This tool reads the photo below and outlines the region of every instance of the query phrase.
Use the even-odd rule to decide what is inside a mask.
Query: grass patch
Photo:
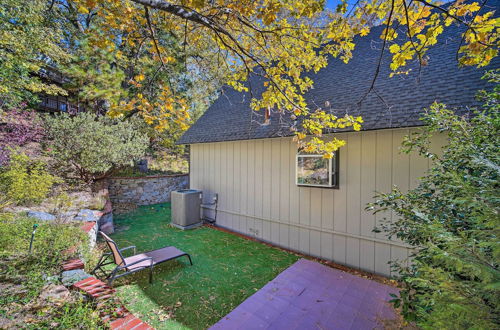
[[[155,249],[170,245],[175,246],[191,255],[194,265],[190,266],[188,260],[183,258],[155,267],[153,284],[148,284],[148,271],[137,273],[118,280],[115,285],[121,299],[131,311],[140,315],[149,323],[157,328],[182,328],[203,329],[212,325],[298,259],[296,255],[230,234],[206,227],[185,231],[170,226],[170,203],[147,206],[142,206],[130,213],[118,216],[114,219],[119,231],[112,236],[120,247],[136,245],[139,252]]]

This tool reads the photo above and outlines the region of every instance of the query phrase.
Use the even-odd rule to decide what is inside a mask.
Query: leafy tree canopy
[[[51,63],[61,64],[66,62],[68,55],[60,43],[62,31],[58,25],[51,21],[51,16],[47,9],[47,2],[38,0],[31,1],[1,0],[0,7],[0,91],[1,97],[0,106],[18,104],[23,101],[32,99],[32,93],[43,92],[49,94],[66,94],[65,90],[54,84],[43,80],[40,75],[44,68]]]
[[[349,6],[345,0],[333,11],[326,11],[324,1],[310,0],[211,1],[207,0],[168,1],[164,0],[35,0],[40,9],[28,15],[45,17],[55,15],[51,21],[58,26],[51,33],[64,35],[63,42],[48,38],[45,41],[65,50],[71,57],[70,64],[63,69],[81,98],[101,103],[114,117],[126,117],[136,113],[159,131],[179,127],[184,130],[190,122],[190,110],[195,100],[225,83],[240,91],[251,89],[249,75],[262,76],[263,94],[252,99],[252,108],[256,111],[263,109],[274,109],[304,118],[304,130],[295,132],[297,140],[302,141],[308,133],[317,137],[305,146],[310,151],[322,152],[329,156],[344,142],[339,140],[325,141],[321,136],[324,128],[339,128],[349,126],[360,130],[362,118],[345,117],[339,118],[322,109],[308,109],[303,94],[313,87],[314,82],[305,73],[317,71],[325,67],[329,56],[338,57],[347,63],[355,46],[354,37],[367,35],[373,26],[382,24],[386,27],[380,34],[383,44],[381,55],[385,52],[393,53],[391,67],[394,74],[405,73],[405,66],[415,60],[425,66],[427,50],[437,43],[437,38],[452,24],[462,25],[464,29],[462,43],[458,51],[460,64],[482,67],[488,64],[498,53],[499,36],[499,21],[485,2],[467,2],[457,0],[445,5],[432,0],[363,0]],[[23,1],[6,1],[14,8],[32,7],[31,2]],[[31,63],[29,58],[21,59],[20,66]],[[15,29],[25,30],[25,24],[19,23]],[[13,43],[7,46],[16,50],[17,45]]]

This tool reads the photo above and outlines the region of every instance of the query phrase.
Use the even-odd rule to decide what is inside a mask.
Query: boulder
[[[83,270],[81,269],[75,269],[77,270],[64,271],[61,275],[61,282],[66,286],[70,286],[77,282],[87,278],[91,276]]]
[[[27,216],[29,217],[38,219],[44,221],[53,221],[57,218],[55,216],[51,214],[46,212],[36,211],[28,211]]]
[[[74,219],[76,221],[93,221],[97,222],[100,218],[102,214],[102,212],[101,211],[86,209],[81,209],[78,213]]]
[[[43,288],[41,293],[39,297],[40,300],[48,302],[64,302],[70,300],[71,296],[70,293],[66,287],[62,285],[49,284]]]

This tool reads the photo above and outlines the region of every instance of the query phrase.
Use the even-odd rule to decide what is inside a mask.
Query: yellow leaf
[[[82,6],[81,5],[78,9],[78,12],[82,14],[88,14],[89,12],[89,11],[86,7]]]
[[[394,54],[395,53],[399,52],[400,50],[400,46],[397,44],[393,44],[389,47],[389,51]]]
[[[366,27],[364,28],[360,31],[360,35],[363,36],[365,36],[369,34],[370,30],[370,29]]]

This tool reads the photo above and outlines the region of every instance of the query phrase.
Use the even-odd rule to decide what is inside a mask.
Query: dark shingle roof
[[[352,115],[364,117],[363,130],[407,127],[423,125],[420,119],[424,109],[430,106],[435,101],[442,102],[462,113],[466,112],[468,107],[479,105],[474,97],[479,89],[490,88],[489,84],[481,78],[486,70],[500,67],[500,59],[496,58],[488,67],[480,69],[469,67],[459,68],[456,58],[456,53],[461,39],[459,27],[451,27],[440,36],[439,43],[431,48],[428,53],[428,65],[423,67],[419,77],[417,64],[410,66],[413,70],[407,75],[399,75],[389,78],[390,54],[386,51],[381,70],[375,85],[377,93],[371,92],[360,105],[356,104],[368,90],[373,78],[381,47],[380,26],[367,36],[358,38],[353,57],[347,65],[337,59],[331,59],[328,66],[311,76],[314,82],[314,88],[305,95],[310,108],[324,107],[327,100],[330,104],[330,108],[339,116],[347,112]],[[262,115],[262,111],[252,114],[249,105],[251,97],[248,93],[238,92],[226,86],[216,101],[192,127],[182,136],[178,143],[185,144],[266,138],[290,135],[289,125],[281,123],[279,113],[271,113],[271,125],[263,126],[252,119]],[[263,89],[262,82],[252,77],[253,96],[258,96]]]

